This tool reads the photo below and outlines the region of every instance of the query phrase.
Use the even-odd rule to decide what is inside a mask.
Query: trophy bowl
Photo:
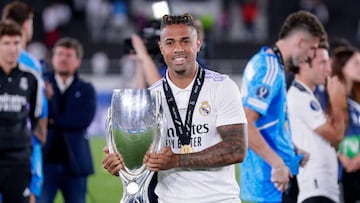
[[[146,89],[115,89],[112,94],[111,105],[108,111],[106,122],[106,132],[107,143],[110,153],[121,153],[125,164],[124,168],[119,171],[119,176],[123,185],[123,195],[120,203],[145,203],[149,202],[148,197],[148,186],[153,175],[153,172],[147,169],[143,161],[144,156],[149,149],[152,152],[157,152],[164,144],[166,128],[166,123],[161,102],[161,92],[158,91],[152,92]]]

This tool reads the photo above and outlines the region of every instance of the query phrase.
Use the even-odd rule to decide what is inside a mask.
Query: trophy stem
[[[119,173],[123,186],[123,195],[121,200],[120,203],[150,203],[148,196],[148,190],[149,184],[154,173],[154,172],[151,171],[146,169],[146,171],[136,176],[128,174],[125,170],[121,170]]]

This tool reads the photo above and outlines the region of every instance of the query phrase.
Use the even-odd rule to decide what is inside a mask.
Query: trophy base
[[[140,191],[140,189],[139,185],[135,182],[130,182],[126,187],[127,194],[124,196],[120,202],[121,203],[147,203],[149,202],[145,200],[144,197],[143,191]],[[146,195],[145,197],[147,197]]]
[[[126,191],[130,194],[132,195],[136,194],[139,190],[139,186],[138,184],[134,182],[130,182],[126,187]]]
[[[132,197],[128,199],[124,199],[119,202],[121,203],[148,203],[146,202],[145,202],[143,198],[140,196],[138,197]]]
[[[154,172],[146,171],[146,173],[143,173],[138,179],[134,179],[128,182],[125,182],[124,179],[120,179],[123,181],[123,195],[121,200],[120,203],[150,203],[149,199],[148,198],[148,186]],[[121,172],[120,175],[124,175]]]

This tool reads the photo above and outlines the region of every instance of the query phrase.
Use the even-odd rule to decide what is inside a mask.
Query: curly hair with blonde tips
[[[194,20],[191,14],[187,13],[186,13],[182,15],[164,15],[162,18],[161,25],[160,29],[162,29],[167,26],[169,25],[178,24],[185,24],[191,26],[195,28]]]

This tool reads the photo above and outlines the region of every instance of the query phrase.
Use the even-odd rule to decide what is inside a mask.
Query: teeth
[[[180,61],[185,60],[185,58],[175,58],[174,61]]]

